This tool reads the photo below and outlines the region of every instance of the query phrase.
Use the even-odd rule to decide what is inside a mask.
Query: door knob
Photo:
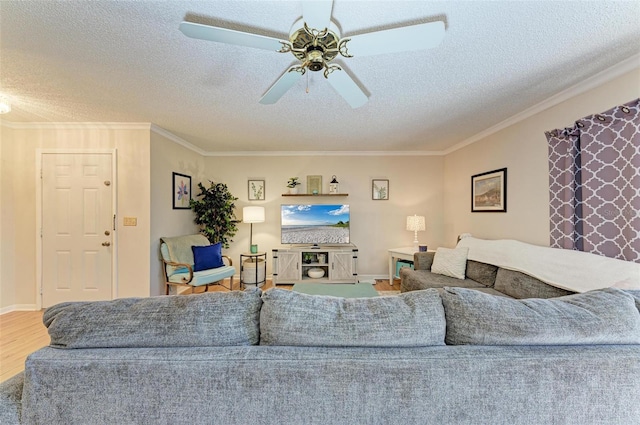
[[[103,242],[102,245],[103,246],[107,247],[111,245],[110,242]]]

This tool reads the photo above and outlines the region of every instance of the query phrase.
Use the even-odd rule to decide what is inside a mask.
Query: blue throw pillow
[[[221,243],[216,243],[216,244],[205,246],[192,246],[194,261],[194,272],[220,267],[224,266],[221,250]]]

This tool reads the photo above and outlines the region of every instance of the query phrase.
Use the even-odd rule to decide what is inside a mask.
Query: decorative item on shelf
[[[317,262],[320,264],[325,264],[326,262],[326,254],[319,253],[318,255],[317,253]]]
[[[329,193],[332,194],[338,194],[339,192],[339,183],[336,179],[336,175],[332,175],[332,180],[329,184]]]
[[[417,252],[419,248],[419,243],[417,233],[419,231],[426,231],[425,220],[425,216],[420,216],[414,215],[407,217],[406,228],[409,231],[414,231],[414,248]]]
[[[303,262],[307,264],[309,264],[312,262],[313,258],[313,254],[309,253],[304,253],[303,256]]]
[[[322,193],[322,176],[318,175],[309,175],[311,176],[307,176],[307,192],[308,194],[317,195]]]
[[[297,194],[298,190],[297,186],[302,184],[298,181],[298,177],[290,177],[288,181],[287,186],[289,189],[289,193],[292,194]]]
[[[250,231],[250,252],[254,254],[258,252],[258,246],[252,243],[252,227],[253,223],[261,223],[265,221],[265,211],[264,207],[256,206],[248,206],[243,208],[243,222],[251,224]]]
[[[308,277],[316,279],[318,278],[322,278],[325,274],[325,270],[321,268],[312,268],[307,271],[307,273]]]

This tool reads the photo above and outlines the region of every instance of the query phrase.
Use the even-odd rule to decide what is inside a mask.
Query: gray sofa
[[[396,296],[354,299],[308,295],[275,288],[265,292],[255,288],[244,291],[118,300],[98,303],[64,303],[48,309],[43,316],[51,337],[51,345],[28,356],[25,372],[0,385],[0,424],[276,424],[510,424],[635,424],[640,414],[640,297],[613,288],[554,299],[516,300],[462,288],[414,291]]]
[[[433,288],[440,289],[446,287],[457,287],[468,288],[491,294],[521,299],[526,298],[549,298],[569,295],[573,292],[551,286],[535,278],[521,272],[505,269],[494,265],[471,260],[467,260],[464,280],[430,272],[436,252],[415,252],[414,257],[414,269],[402,268],[400,273],[401,281],[401,292],[405,292]]]

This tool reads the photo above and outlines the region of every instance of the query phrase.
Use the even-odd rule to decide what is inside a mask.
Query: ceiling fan
[[[291,53],[299,62],[289,68],[271,87],[260,100],[260,104],[274,104],[308,71],[323,71],[323,75],[331,85],[349,104],[353,108],[358,108],[368,102],[368,97],[344,69],[332,61],[339,55],[345,58],[433,48],[442,42],[445,32],[444,22],[438,21],[361,34],[342,38],[337,26],[331,19],[333,0],[303,0],[303,15],[291,28],[289,40],[284,40],[241,31],[183,21],[180,25],[179,30],[187,36],[193,38],[275,51],[281,53]]]

